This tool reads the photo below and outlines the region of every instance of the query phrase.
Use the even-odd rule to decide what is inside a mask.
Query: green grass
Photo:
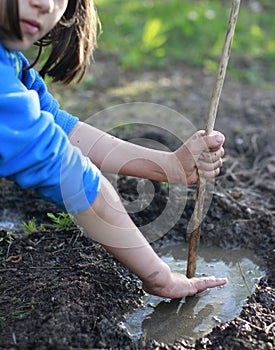
[[[54,231],[71,231],[76,229],[76,227],[73,220],[73,215],[72,215],[68,213],[62,213],[59,213],[56,215],[52,213],[48,213],[47,215],[51,220],[53,224],[52,223],[52,227],[56,230]]]
[[[73,220],[73,216],[71,214],[62,212],[57,214],[49,213],[47,215],[51,220],[52,224],[40,224],[38,227],[34,219],[30,220],[27,222],[22,222],[22,225],[24,230],[27,235],[30,235],[36,232],[41,231],[46,231],[51,229],[55,231],[55,232],[64,231],[73,231],[77,229],[77,227],[74,222]]]
[[[213,71],[217,69],[220,55],[223,44],[231,7],[231,1],[205,0],[133,0],[129,1],[123,0],[95,0],[99,16],[102,23],[103,32],[99,38],[99,49],[109,52],[117,56],[121,65],[125,67],[138,68],[147,66],[152,67],[159,67],[179,61],[189,65],[200,66],[207,70]],[[256,2],[243,0],[241,7],[232,49],[230,73],[238,78],[244,78],[252,82],[261,79],[270,79],[274,77],[275,59],[274,15],[275,5],[274,0],[264,0]],[[247,5],[254,3],[262,4],[257,9]]]
[[[9,314],[5,315],[0,315],[0,334],[5,330],[6,322],[10,319],[23,320],[29,316],[36,310],[36,306],[37,302],[27,302],[17,306],[15,305],[17,302],[17,298],[13,297],[10,303],[10,308],[11,310]]]

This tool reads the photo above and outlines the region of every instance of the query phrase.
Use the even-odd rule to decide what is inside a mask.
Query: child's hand
[[[220,168],[222,165],[222,158],[224,154],[223,145],[225,138],[222,134],[217,131],[214,131],[211,136],[205,136],[205,131],[201,130],[197,132],[182,145],[179,149],[174,152],[183,168],[183,172],[181,181],[188,184],[196,183],[199,175],[206,178],[212,178],[216,176],[220,173]]]
[[[185,275],[177,273],[171,273],[169,277],[164,285],[161,283],[157,284],[156,281],[151,283],[143,283],[143,289],[150,294],[157,295],[161,297],[174,299],[181,298],[194,295],[197,293],[213,287],[221,286],[227,283],[227,279],[225,278],[206,277],[200,278],[194,278],[188,279]]]

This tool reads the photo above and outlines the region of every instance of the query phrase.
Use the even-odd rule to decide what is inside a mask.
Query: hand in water
[[[174,298],[182,298],[187,296],[191,296],[210,288],[221,286],[227,283],[227,279],[225,278],[206,277],[198,278],[195,277],[190,279],[185,276],[185,275],[177,273],[170,273],[168,279],[162,282],[157,280],[158,276],[156,274],[155,279],[151,276],[151,281],[146,283],[145,281],[143,284],[143,288],[147,293],[160,296],[160,297],[176,299]]]

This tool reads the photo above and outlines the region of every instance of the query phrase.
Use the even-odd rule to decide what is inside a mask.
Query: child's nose
[[[52,11],[54,7],[54,0],[30,0],[31,7],[32,6],[40,9],[40,11],[44,13],[48,13],[52,12]]]

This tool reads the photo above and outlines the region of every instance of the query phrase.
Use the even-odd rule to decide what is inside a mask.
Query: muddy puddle
[[[228,282],[226,286],[210,289],[193,297],[188,297],[181,300],[176,300],[164,299],[146,294],[143,298],[144,306],[128,316],[125,325],[128,331],[133,337],[137,337],[143,334],[146,339],[155,339],[160,342],[171,343],[183,336],[188,337],[193,342],[197,339],[210,332],[212,328],[225,322],[230,320],[239,315],[240,311],[248,296],[255,290],[257,283],[264,272],[261,262],[250,250],[225,250],[220,248],[212,247],[208,248],[200,247],[199,253],[197,259],[197,276],[214,275],[217,277],[228,277]],[[168,246],[158,251],[163,260],[168,263],[171,269],[176,272],[185,273],[187,265],[188,246],[181,245]]]

